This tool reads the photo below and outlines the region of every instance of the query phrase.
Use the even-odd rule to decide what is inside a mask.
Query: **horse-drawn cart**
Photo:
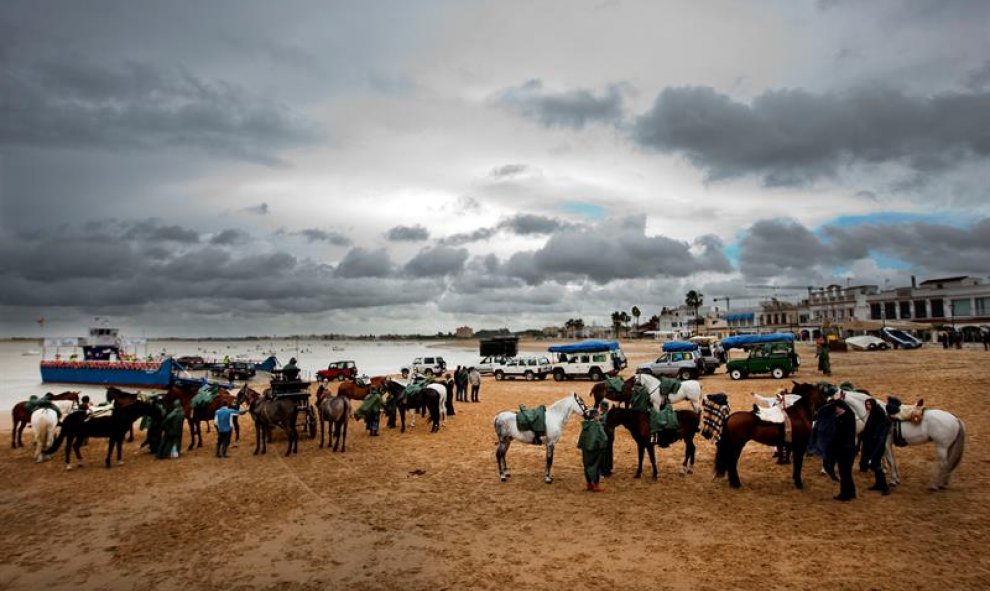
[[[310,382],[286,379],[279,370],[273,370],[270,385],[273,398],[293,400],[298,410],[296,428],[308,433],[311,438],[315,438],[317,428],[316,413],[314,408],[310,403],[310,395],[309,390]]]

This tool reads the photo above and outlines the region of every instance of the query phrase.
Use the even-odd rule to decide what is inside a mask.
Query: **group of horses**
[[[795,488],[803,489],[802,468],[812,435],[816,412],[831,400],[843,399],[856,415],[857,435],[862,433],[868,414],[865,401],[871,397],[868,393],[834,388],[824,382],[815,384],[793,382],[791,389],[767,403],[780,404],[781,422],[765,420],[756,409],[732,412],[721,421],[721,429],[717,439],[714,470],[716,478],[727,477],[731,488],[741,487],[738,469],[740,454],[750,441],[777,448],[787,448],[792,454],[792,477]],[[911,445],[933,442],[936,449],[936,471],[929,487],[933,490],[947,487],[950,475],[960,464],[965,442],[965,426],[957,416],[942,410],[924,408],[922,401],[913,406],[904,406],[894,397],[884,401],[873,399],[896,424],[886,442],[885,463],[889,471],[891,485],[901,483],[894,455],[895,445]],[[684,381],[675,394],[662,395],[659,380],[648,374],[638,374],[625,380],[621,391],[615,391],[602,382],[591,389],[596,408],[604,398],[628,406],[634,388],[643,387],[650,392],[650,404],[656,411],[666,404],[687,400],[693,409],[677,409],[679,439],[684,440],[685,448],[682,473],[691,473],[695,454],[694,435],[699,432],[702,389],[697,381]],[[641,477],[644,451],[648,452],[655,480],[658,474],[648,413],[616,406],[607,412],[605,426],[611,447],[614,443],[616,427],[621,426],[628,430],[637,444],[638,464],[634,477]],[[576,414],[587,415],[589,408],[576,392],[546,407],[546,448],[545,483],[551,483],[554,450],[570,417]],[[532,444],[536,441],[535,432],[518,430],[515,411],[503,411],[494,418],[494,427],[498,444],[496,459],[500,480],[505,482],[510,476],[506,461],[507,452],[513,439]]]
[[[12,410],[12,448],[23,447],[23,431],[30,424],[34,434],[36,462],[41,462],[53,456],[64,443],[66,468],[72,468],[71,457],[75,453],[78,465],[82,465],[81,446],[90,438],[108,439],[108,446],[105,464],[109,469],[115,449],[118,463],[122,464],[122,446],[126,435],[133,442],[133,422],[155,412],[153,404],[137,393],[125,391],[112,386],[107,388],[107,402],[110,406],[93,413],[77,412],[80,392],[66,392],[44,398],[50,404],[29,413],[27,401],[18,403]],[[394,399],[396,404],[387,406],[389,426],[400,424],[401,432],[406,432],[407,414],[411,417],[410,428],[415,427],[415,415],[429,416],[432,431],[436,432],[447,420],[448,384],[432,383],[411,394],[402,395],[408,384],[387,376],[376,376],[366,384],[343,381],[335,394],[322,383],[315,396],[320,435],[320,448],[326,446],[334,451],[346,452],[347,427],[355,407],[354,402],[360,402],[374,390]],[[258,392],[246,384],[234,393],[220,387],[209,403],[193,405],[193,400],[199,391],[200,385],[178,382],[160,396],[161,407],[167,412],[178,401],[186,418],[190,435],[188,450],[203,446],[202,423],[212,421],[218,408],[245,405],[255,425],[256,444],[254,454],[265,454],[275,431],[281,429],[289,439],[285,456],[298,452],[299,433],[296,427],[299,409],[297,401]],[[240,426],[235,414],[232,422],[234,440],[239,442]],[[329,429],[329,442],[324,436]]]

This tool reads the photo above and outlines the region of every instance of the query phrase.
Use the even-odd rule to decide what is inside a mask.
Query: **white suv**
[[[523,378],[529,381],[536,379],[544,380],[552,372],[552,367],[547,357],[528,356],[526,357],[517,357],[509,360],[502,366],[494,370],[495,380]]]
[[[408,366],[401,368],[401,373],[403,378],[407,378],[411,372],[422,374],[428,376],[440,375],[447,370],[447,366],[445,360],[441,357],[434,357],[423,357],[415,358],[412,363]]]
[[[558,362],[553,365],[552,372],[554,379],[558,381],[577,378],[589,378],[594,381],[601,381],[606,375],[611,376],[617,375],[618,370],[627,366],[627,359],[621,350],[608,351],[585,352],[575,353],[560,353]]]
[[[493,374],[496,369],[502,369],[511,358],[502,356],[488,356],[481,359],[474,366],[477,371],[481,374]]]

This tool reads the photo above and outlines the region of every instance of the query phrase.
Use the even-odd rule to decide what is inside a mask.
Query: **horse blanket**
[[[730,412],[727,396],[723,393],[712,394],[707,395],[703,401],[703,433],[710,433],[713,439],[718,440],[725,420],[728,416]]]
[[[630,401],[630,406],[633,410],[646,411],[650,409],[650,392],[644,385],[637,384],[633,389]]]
[[[195,396],[190,400],[190,408],[193,409],[203,406],[207,406],[211,404],[216,397],[219,391],[219,386],[215,384],[204,384],[200,388]]]
[[[520,404],[519,411],[516,416],[517,427],[519,431],[531,431],[541,433],[546,433],[546,406],[542,405],[528,410],[524,405]]]
[[[624,386],[624,382],[621,378],[617,377],[611,377],[604,380],[604,382],[609,389],[616,395],[621,394]]]
[[[654,434],[670,430],[679,431],[679,424],[676,412],[669,402],[660,409],[660,412],[650,408],[650,432]]]
[[[661,376],[659,379],[660,385],[660,395],[667,396],[677,393],[681,386],[681,381],[676,379]]]
[[[37,410],[45,408],[52,410],[56,413],[58,419],[60,420],[62,414],[60,409],[52,401],[42,398],[33,398],[25,402],[26,409],[29,415],[34,413]]]

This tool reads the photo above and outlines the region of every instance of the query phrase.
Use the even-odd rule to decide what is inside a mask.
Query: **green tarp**
[[[373,390],[370,394],[364,398],[361,404],[354,414],[355,420],[362,420],[365,416],[379,414],[383,407],[381,394],[377,390]]]
[[[59,419],[61,419],[61,411],[54,403],[49,400],[32,396],[29,400],[25,402],[26,409],[29,415],[40,409],[45,408],[53,410]]]
[[[546,424],[545,420],[546,410],[545,404],[528,410],[524,405],[520,404],[516,418],[518,431],[532,431],[542,433],[546,433]]]
[[[677,415],[671,404],[668,403],[658,411],[650,409],[650,425],[651,433],[657,433],[668,430],[678,431],[679,427]]]
[[[424,380],[410,383],[398,397],[398,401],[402,401],[409,397],[414,395],[429,385],[433,383],[432,378],[427,378]]]
[[[624,386],[624,382],[621,378],[617,377],[606,378],[604,381],[608,388],[616,394],[621,394]]]
[[[661,376],[659,379],[660,385],[660,391],[661,395],[666,396],[677,393],[681,385],[681,381],[676,379]]]
[[[207,406],[211,404],[216,397],[219,391],[219,386],[215,384],[204,384],[198,391],[196,395],[190,400],[190,408],[193,409],[203,406]]]
[[[642,411],[647,411],[650,407],[650,394],[648,389],[644,386],[640,385],[636,385],[633,389],[632,395],[630,401],[630,405],[633,410]]]

